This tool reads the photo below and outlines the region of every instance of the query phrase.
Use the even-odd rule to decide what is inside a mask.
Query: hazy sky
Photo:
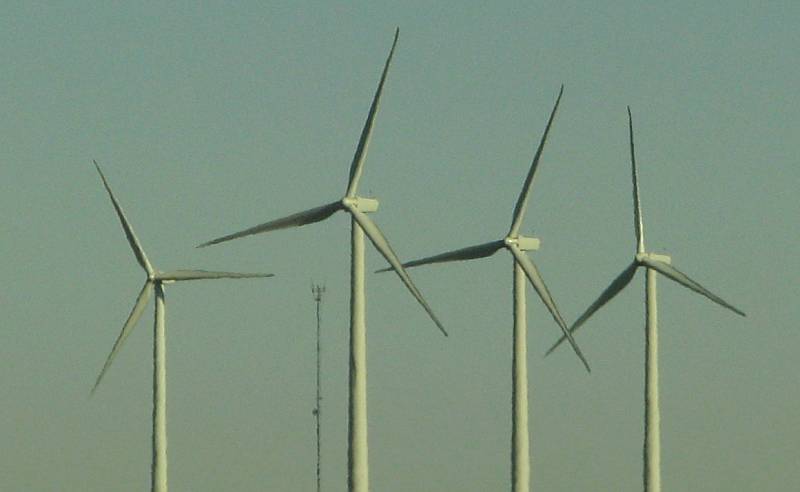
[[[566,320],[570,323],[628,263],[635,251],[625,106],[631,105],[635,121],[647,247],[672,256],[674,264],[749,315],[743,319],[665,279],[660,285],[662,468],[665,491],[778,491],[800,482],[800,403],[798,273],[800,70],[800,7],[795,3],[671,2],[669,7],[562,2],[556,7],[427,2],[281,5],[178,2],[21,2],[5,6],[0,21],[0,140],[0,309],[4,320],[0,334],[0,489],[12,491],[140,491],[149,484],[152,350],[152,304],[92,399],[88,393],[144,281],[90,160],[98,159],[155,267],[275,272],[275,279],[181,284],[167,287],[169,483],[174,491],[300,491],[314,488],[314,308],[310,279],[328,284],[323,306],[323,489],[345,491],[349,220],[342,214],[315,226],[268,234],[197,251],[194,245],[217,236],[336,199],[345,191],[348,167],[396,25],[402,30],[361,183],[362,193],[381,199],[375,218],[404,260],[500,238],[509,226],[513,206],[561,82],[567,87],[537,177],[522,233],[543,239],[535,258]],[[444,338],[394,275],[368,276],[370,477],[375,491],[506,491],[510,473],[511,259],[500,254],[487,260],[410,271],[452,336]],[[644,275],[640,272],[630,287],[591,321],[577,338],[594,369],[588,375],[570,349],[541,357],[560,332],[530,288],[528,301],[533,487],[537,490],[637,491],[642,485]],[[386,265],[376,250],[367,249],[368,272]]]

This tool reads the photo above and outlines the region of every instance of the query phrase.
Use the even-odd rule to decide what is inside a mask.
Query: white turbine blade
[[[419,291],[413,283],[408,274],[403,267],[399,259],[382,233],[374,222],[363,213],[354,208],[348,208],[355,219],[376,248],[392,266],[395,271],[410,292],[429,315],[434,322],[444,335],[448,336],[447,332]]]
[[[158,273],[156,279],[164,281],[182,281],[191,280],[214,279],[236,279],[273,277],[275,274],[267,273],[247,273],[225,272],[198,270],[175,270],[177,271]]]
[[[93,394],[125,341],[141,316],[146,305],[153,291],[153,283],[148,280],[145,284],[140,292],[132,310],[111,350],[97,379],[90,393]]]
[[[532,185],[538,166],[539,161],[550,129],[563,93],[564,87],[562,83],[557,100],[550,115],[549,119],[532,162],[532,164],[514,209],[512,225],[508,235],[510,237],[516,237],[519,231],[528,202],[530,189]]]
[[[198,248],[204,247],[251,235],[292,227],[296,227],[321,221],[328,218],[337,211],[343,208],[341,202],[337,201],[325,205],[297,213],[252,227],[229,235],[214,239],[199,245]]]
[[[573,333],[582,326],[584,322],[628,285],[633,277],[637,268],[639,265],[634,262],[615,278],[612,282],[573,324],[569,329],[569,333]],[[564,335],[546,352],[545,357],[551,353],[567,339]]]
[[[708,298],[718,304],[733,311],[741,316],[747,316],[744,312],[733,306],[714,294],[704,287],[681,272],[671,265],[660,261],[644,257],[639,260],[644,265],[655,270],[678,283]]]
[[[374,123],[374,119],[378,110],[379,105],[384,85],[399,35],[399,28],[397,28],[395,34],[392,46],[384,67],[379,84],[370,107],[366,122],[362,131],[356,151],[351,165],[346,196],[353,197],[356,195],[359,181],[362,173],[364,161],[366,157]]]
[[[138,240],[120,205],[114,195],[106,178],[102,172],[96,160],[92,160],[101,178],[105,188],[111,200],[123,228],[128,241],[138,262],[148,274],[153,272],[152,266],[148,260],[145,253]]]
[[[574,340],[557,308],[553,299],[533,261],[522,251],[515,245],[511,245],[507,248],[511,251],[517,262],[522,268],[537,293],[559,326],[575,352],[589,372],[591,372],[588,362]]]
[[[428,264],[449,262],[454,261],[461,261],[486,257],[490,256],[504,246],[504,241],[500,240],[464,248],[424,258],[403,263],[403,268],[411,268],[417,266]],[[387,267],[376,271],[376,273],[389,271],[394,269],[391,267]]]
[[[643,220],[641,210],[638,182],[638,175],[635,158],[634,145],[634,139],[631,110],[628,105],[629,126],[630,146],[632,173],[633,189],[634,211],[634,222],[637,245],[637,253],[644,253]]]

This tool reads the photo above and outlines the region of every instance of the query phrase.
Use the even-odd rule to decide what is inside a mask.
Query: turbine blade
[[[638,264],[635,262],[624,269],[601,294],[572,325],[569,329],[570,333],[574,334],[576,330],[580,328],[584,322],[628,285],[635,274]],[[550,354],[567,339],[564,335],[546,352],[545,356]]]
[[[366,157],[374,123],[374,119],[378,110],[379,105],[384,85],[399,35],[399,29],[397,27],[391,49],[386,61],[380,80],[379,84],[370,107],[366,122],[362,131],[354,157],[351,164],[346,197],[353,197],[356,195],[359,181],[362,173],[364,161]]]
[[[403,268],[411,268],[417,266],[428,264],[467,260],[481,258],[490,256],[504,246],[504,242],[500,240],[459,249],[428,257],[403,263]],[[387,267],[376,271],[376,273],[389,271],[394,269],[391,267]]]
[[[425,310],[444,335],[448,335],[442,324],[438,319],[413,282],[385,237],[376,224],[365,214],[354,208],[348,208],[359,225],[376,248],[392,266],[399,277],[413,296]]]
[[[522,189],[514,209],[512,225],[508,235],[510,237],[516,237],[520,228],[527,205],[529,197],[529,193],[537,170],[539,161],[550,129],[563,93],[564,87],[562,83],[557,100],[554,106],[534,157],[528,175],[527,175]]]
[[[697,282],[688,277],[688,276],[671,265],[664,262],[645,257],[640,260],[642,264],[657,271],[662,274],[680,284],[708,298],[718,304],[732,311],[741,316],[747,316],[744,312],[733,306],[711,292]]]
[[[328,218],[334,213],[343,207],[341,202],[337,201],[325,205],[297,213],[252,227],[229,235],[217,238],[199,245],[198,248],[204,247],[251,235],[292,227],[296,227],[321,221]]]
[[[508,248],[524,271],[530,282],[557,323],[578,357],[582,361],[588,372],[591,372],[588,362],[573,338],[557,308],[555,303],[533,261],[522,251],[515,245],[510,245]]]
[[[632,172],[634,211],[634,222],[637,245],[637,253],[644,253],[643,221],[642,217],[638,184],[638,175],[635,158],[634,143],[634,139],[631,110],[628,105],[629,126],[630,146]]]
[[[141,316],[146,305],[153,292],[153,283],[148,279],[139,294],[132,310],[112,348],[96,381],[90,393],[93,394],[125,341]]]
[[[96,160],[92,160],[101,178],[105,188],[111,200],[123,228],[127,239],[132,249],[137,261],[148,274],[152,273],[153,269],[145,253],[138,240],[132,227],[128,221],[120,205],[114,195],[106,178],[100,168]]]
[[[226,279],[263,278],[275,276],[271,273],[247,273],[225,272],[198,270],[175,270],[177,271],[158,273],[156,279],[164,281],[181,281],[190,280],[213,279]]]

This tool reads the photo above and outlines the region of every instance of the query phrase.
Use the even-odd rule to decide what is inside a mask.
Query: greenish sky
[[[0,309],[4,319],[0,333],[0,491],[139,491],[149,484],[152,308],[146,314],[92,399],[87,395],[144,279],[90,161],[97,158],[156,267],[275,272],[275,279],[185,284],[167,288],[169,474],[173,491],[294,491],[314,488],[314,307],[309,287],[311,279],[328,284],[323,307],[323,486],[325,491],[345,491],[349,223],[343,214],[325,223],[196,250],[198,242],[339,198],[346,186],[348,167],[396,25],[401,32],[360,188],[382,202],[375,218],[404,260],[499,238],[507,230],[517,195],[561,82],[567,86],[532,194],[523,232],[543,239],[535,260],[569,323],[632,258],[634,247],[625,106],[633,107],[647,245],[749,315],[745,320],[666,280],[660,282],[662,470],[665,491],[778,491],[800,482],[800,377],[797,368],[799,167],[800,7],[794,2],[737,2],[616,3],[613,8],[582,2],[488,4],[484,2],[320,3],[289,4],[184,2],[13,2],[0,15],[0,209]],[[506,491],[510,472],[511,261],[499,254],[489,260],[414,270],[412,276],[452,335],[445,340],[394,275],[368,276],[370,477],[373,491]],[[641,487],[644,279],[640,272],[631,287],[593,319],[577,338],[594,368],[589,376],[569,349],[542,359],[559,330],[530,290],[528,299],[533,483],[535,490],[637,491]],[[368,248],[368,271],[385,266],[377,252]]]

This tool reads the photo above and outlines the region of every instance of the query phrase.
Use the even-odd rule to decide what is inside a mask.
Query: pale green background
[[[523,230],[544,240],[535,258],[568,322],[572,320],[632,258],[634,248],[625,105],[634,108],[647,243],[699,281],[749,314],[745,320],[664,279],[660,284],[664,491],[786,491],[800,484],[800,410],[798,272],[800,65],[797,3],[671,2],[668,7],[555,1],[552,7],[522,3],[488,6],[486,2],[274,5],[179,2],[8,2],[0,15],[0,279],[0,390],[0,489],[6,491],[139,491],[149,486],[152,307],[148,311],[93,398],[87,394],[144,280],[89,159],[98,158],[156,267],[275,271],[273,280],[184,284],[167,288],[169,451],[172,491],[302,491],[314,488],[312,278],[328,284],[324,304],[323,488],[328,492],[345,490],[349,224],[343,213],[322,224],[196,251],[201,241],[338,198],[345,190],[348,167],[396,25],[402,30],[360,189],[382,200],[376,219],[404,260],[499,238],[506,230],[527,167],[561,82],[567,88],[542,161]],[[490,260],[411,271],[418,285],[452,334],[445,340],[393,275],[368,276],[370,474],[373,491],[495,491],[509,488],[511,262],[500,254]],[[597,315],[578,338],[595,371],[588,376],[569,349],[543,360],[542,353],[559,333],[529,288],[533,486],[538,491],[633,491],[641,489],[644,283],[640,272],[631,287]],[[371,248],[366,263],[370,271],[385,265]]]

